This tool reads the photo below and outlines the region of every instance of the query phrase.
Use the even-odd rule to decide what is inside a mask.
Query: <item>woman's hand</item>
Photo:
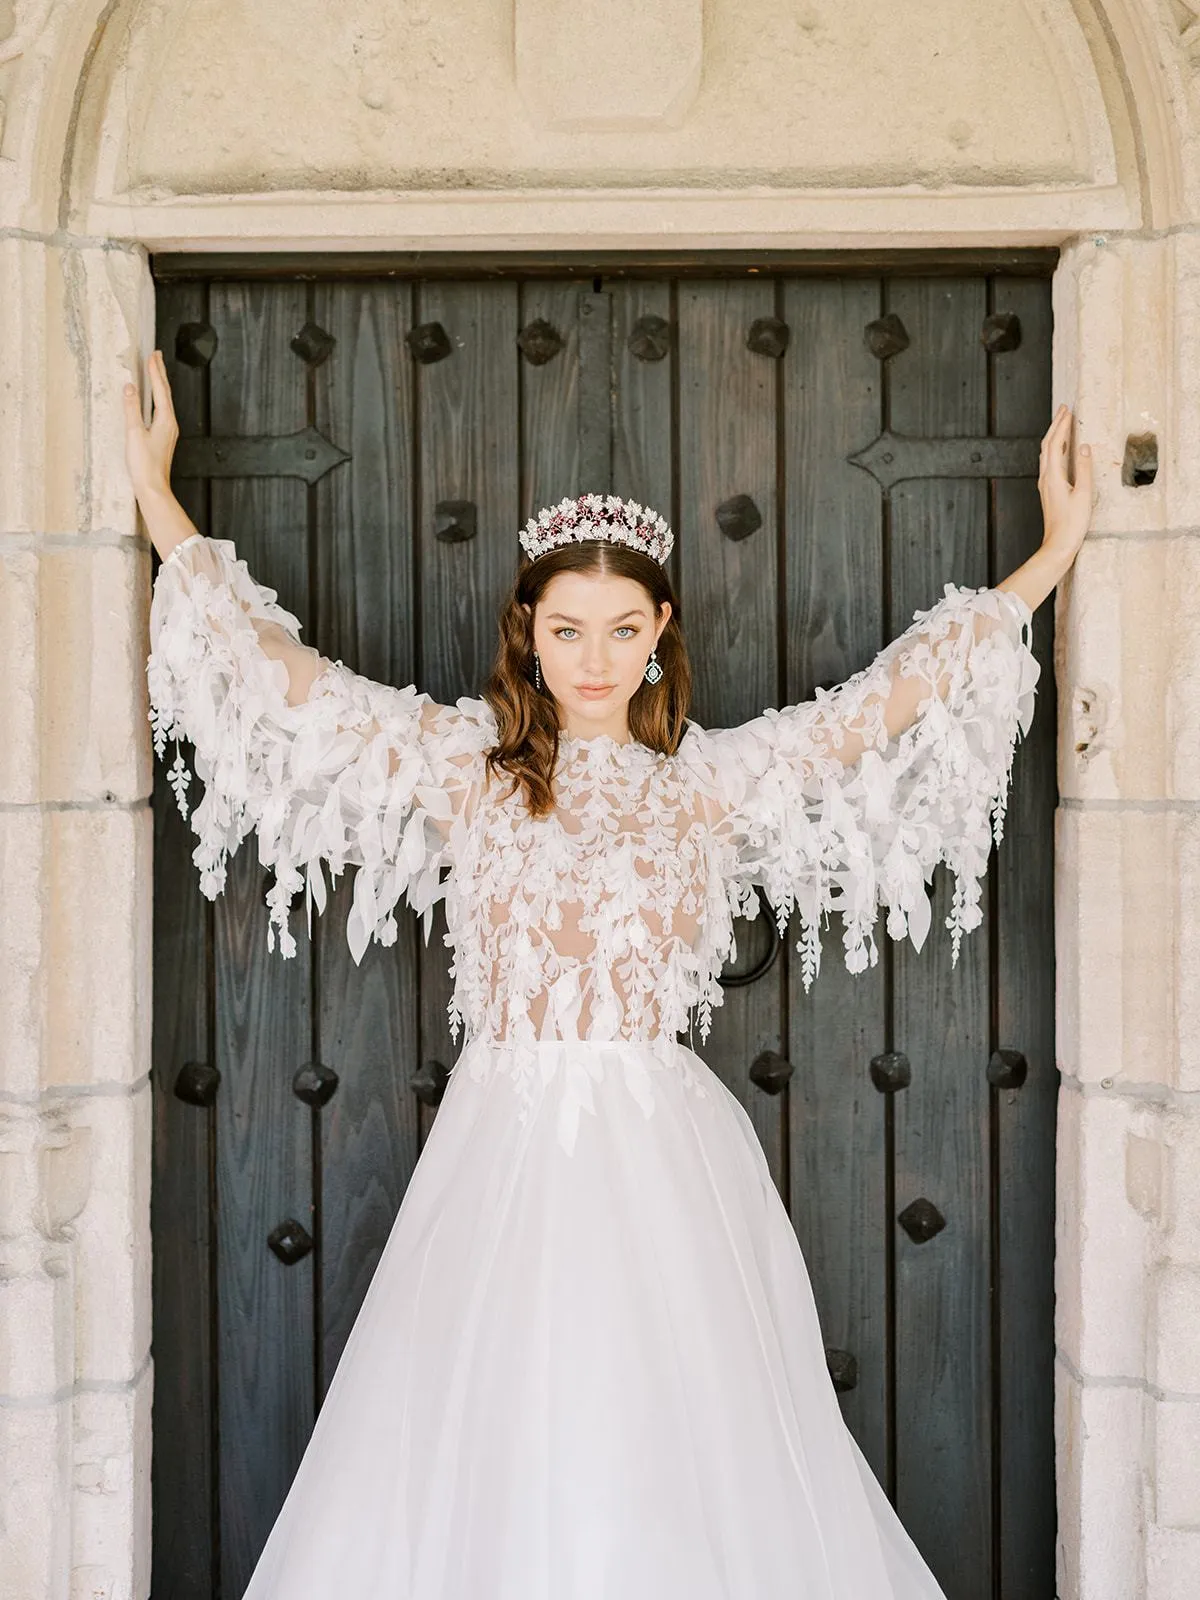
[[[144,426],[136,387],[128,382],[123,389],[126,429],[126,461],[137,499],[144,505],[151,498],[169,493],[171,463],[179,432],[162,352],[157,349],[146,361],[153,403],[150,427]]]
[[[150,538],[160,557],[165,559],[180,542],[197,531],[170,488],[170,467],[179,432],[162,353],[156,350],[147,362],[153,402],[153,416],[149,427],[144,426],[136,387],[131,383],[125,383],[123,394],[126,428],[126,459],[135,494]]]
[[[1068,479],[1068,460],[1073,418],[1071,411],[1062,404],[1041,443],[1038,486],[1043,508],[1044,528],[1043,548],[1061,562],[1064,570],[1072,564],[1088,530],[1093,507],[1093,477],[1091,448],[1085,444],[1076,452],[1074,485]]]

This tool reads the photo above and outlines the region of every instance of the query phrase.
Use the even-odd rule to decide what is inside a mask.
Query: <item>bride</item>
[[[401,896],[426,920],[444,895],[454,983],[449,1020],[463,1048],[294,1480],[244,1595],[247,1600],[941,1600],[941,1591],[844,1424],[829,1374],[805,1262],[747,1114],[680,1034],[694,1015],[706,1039],[738,915],[755,916],[762,888],[783,931],[796,913],[805,989],[819,971],[822,919],[837,910],[850,971],[876,962],[876,909],[887,906],[886,933],[923,945],[931,915],[925,884],[939,860],[953,872],[952,948],[981,921],[980,880],[1001,834],[1014,745],[1030,726],[1039,667],[1030,650],[1031,615],[1072,565],[1091,518],[1092,462],[1084,445],[1069,483],[1070,410],[1060,407],[1042,443],[1039,484],[1046,524],[1042,547],[994,589],[953,586],[846,684],[735,727],[709,731],[688,720],[690,675],[677,602],[665,568],[674,534],[649,508],[590,494],[545,510],[520,532],[520,568],[499,619],[499,653],[482,697],[440,706],[415,688],[377,684],[300,642],[298,621],[248,571],[231,541],[199,535],[168,487],[177,429],[162,355],[149,360],[154,419],[146,428],[134,385],[125,386],[128,462],[139,506],[162,563],[155,578],[147,668],[155,749],[176,741],[170,781],[185,816],[194,798],[178,741],[190,741],[204,793],[189,809],[203,893],[221,893],[228,857],[252,830],[271,869],[269,945],[294,956],[288,909],[302,888],[308,917],[326,907],[326,875],[356,867],[347,938],[357,961],[372,938],[391,945]]]

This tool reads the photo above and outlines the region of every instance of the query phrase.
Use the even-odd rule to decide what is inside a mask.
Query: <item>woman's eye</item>
[[[563,637],[567,634],[574,633],[575,630],[569,627],[565,627],[554,630],[556,637]]]

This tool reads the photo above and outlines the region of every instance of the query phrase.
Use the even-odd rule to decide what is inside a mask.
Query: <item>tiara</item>
[[[590,494],[563,500],[556,505],[544,509],[527,523],[519,535],[520,544],[532,561],[551,550],[575,542],[594,539],[625,544],[664,565],[674,544],[674,536],[665,519],[648,508],[612,495]]]

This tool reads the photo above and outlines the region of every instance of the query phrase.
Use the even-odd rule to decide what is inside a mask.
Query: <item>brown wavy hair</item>
[[[493,667],[481,693],[496,714],[499,740],[486,757],[488,770],[511,776],[510,796],[521,787],[531,816],[547,816],[554,808],[551,779],[558,757],[560,727],[555,701],[547,689],[535,689],[533,615],[551,579],[562,572],[589,573],[631,578],[645,588],[658,619],[665,601],[673,610],[655,649],[664,674],[656,685],[643,681],[627,705],[630,737],[654,750],[673,755],[685,732],[692,691],[692,676],[682,632],[681,608],[666,570],[653,558],[618,542],[583,539],[523,561],[498,618],[499,642]]]

